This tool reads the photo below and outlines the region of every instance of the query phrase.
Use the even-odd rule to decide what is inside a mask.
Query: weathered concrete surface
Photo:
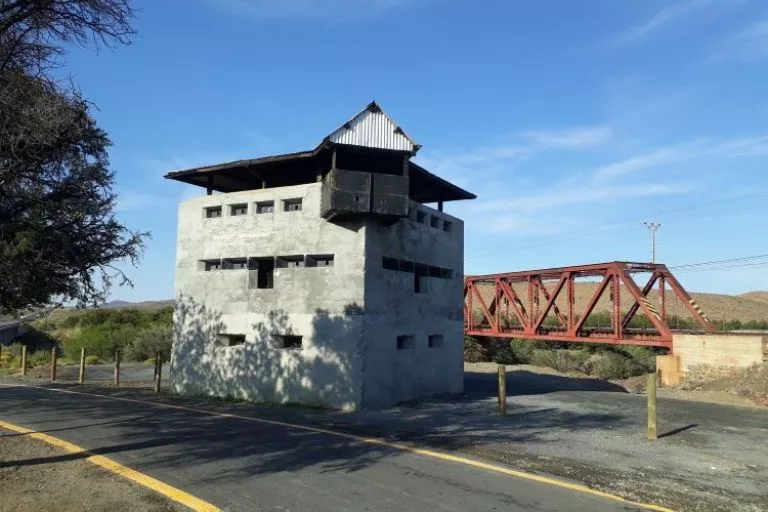
[[[707,381],[730,376],[737,370],[763,364],[768,358],[768,336],[761,335],[695,334],[674,334],[673,339],[673,353],[680,358],[682,372],[685,380],[690,381]]]
[[[412,217],[388,227],[369,220],[330,223],[320,217],[321,182],[311,184],[200,197],[181,203],[179,210],[176,283],[175,339],[170,371],[171,388],[178,393],[224,396],[279,403],[291,402],[345,409],[384,406],[426,394],[460,391],[462,384],[462,296],[463,226],[460,220],[422,205],[412,205]],[[254,285],[256,272],[249,269],[204,271],[202,261],[226,258],[250,258],[295,255],[334,255],[333,267],[275,268],[273,289],[259,289]],[[423,278],[424,293],[414,293],[414,273],[382,269],[382,257],[406,259],[452,270],[451,278]],[[271,344],[272,335],[302,335],[302,350],[278,349]],[[247,343],[229,348],[215,342],[219,333],[245,335]],[[302,198],[302,211],[282,212],[283,199]],[[397,348],[397,335],[414,336],[414,347],[402,351]],[[274,213],[257,214],[255,204],[273,200]],[[231,216],[229,205],[248,204],[248,214]],[[223,217],[205,218],[205,208],[221,205]],[[429,335],[443,336],[440,347],[428,347]],[[426,224],[416,222],[416,207],[426,214]]]
[[[679,386],[682,382],[682,370],[680,357],[675,355],[658,355],[656,358],[656,372],[659,378],[659,384],[663,387],[672,387]]]

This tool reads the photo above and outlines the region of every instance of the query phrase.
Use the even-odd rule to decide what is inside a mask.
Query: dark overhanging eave
[[[237,161],[170,172],[166,174],[165,178],[226,193],[260,188],[263,180],[270,184],[270,178],[276,178],[282,182],[286,177],[285,172],[308,172],[302,168],[302,161],[316,157],[327,145],[322,143],[313,150]],[[409,170],[411,178],[411,199],[423,203],[432,203],[471,199],[476,199],[475,195],[433,174],[414,162],[409,162]],[[283,166],[299,165],[299,168],[287,169]],[[268,168],[267,166],[283,167],[282,169]],[[307,176],[309,184],[314,180]],[[251,172],[243,175],[247,171]]]
[[[245,159],[219,164],[169,172],[163,178],[181,181],[185,181],[181,178],[192,176],[242,168],[270,163],[275,163],[314,157],[318,150],[316,150],[276,155],[252,159]]]

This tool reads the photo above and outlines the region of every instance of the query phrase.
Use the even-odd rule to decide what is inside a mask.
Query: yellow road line
[[[86,449],[58,438],[0,420],[0,428],[16,432],[47,443],[72,454],[84,454],[86,460],[108,471],[119,475],[160,494],[197,512],[221,512],[220,508],[165,483],[116,462],[106,457],[99,455],[90,455]]]
[[[148,405],[225,418],[229,418],[336,436],[364,443],[381,446],[396,450],[451,462],[553,486],[618,502],[628,505],[647,509],[656,512],[677,512],[672,509],[648,503],[630,501],[620,496],[590,488],[584,485],[560,480],[553,478],[508,468],[500,465],[487,463],[464,457],[388,441],[380,438],[358,436],[344,432],[279,421],[204,410],[195,408],[138,399],[106,395],[38,386],[0,384],[0,386],[14,386],[27,387],[71,394],[90,396],[107,399]]]

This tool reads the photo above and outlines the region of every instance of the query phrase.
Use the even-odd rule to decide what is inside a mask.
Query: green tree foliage
[[[62,348],[62,355],[72,360],[78,360],[82,348],[86,348],[86,354],[105,361],[113,360],[116,352],[120,350],[124,361],[143,361],[154,356],[155,352],[161,352],[165,360],[169,360],[171,341],[173,308],[169,306],[156,310],[122,309],[97,309],[72,312],[66,316],[42,319],[33,323],[31,327],[44,333]]]
[[[126,43],[133,32],[129,22],[133,14],[126,0],[0,0],[0,277],[0,313],[41,306],[57,301],[74,301],[82,305],[102,302],[112,282],[129,283],[127,276],[114,265],[119,261],[138,262],[146,234],[131,232],[115,219],[114,173],[109,166],[107,150],[111,143],[105,132],[99,128],[90,114],[90,106],[73,86],[65,87],[50,77],[50,68],[59,65],[65,44]]]

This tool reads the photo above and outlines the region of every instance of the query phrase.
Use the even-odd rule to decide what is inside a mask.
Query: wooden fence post
[[[647,376],[647,388],[648,410],[648,427],[647,436],[649,440],[657,440],[657,421],[656,398],[657,378],[656,373],[649,373]]]
[[[506,410],[506,369],[504,365],[499,365],[498,370],[498,395],[499,411],[501,416],[506,416]]]
[[[120,350],[116,350],[115,354],[114,371],[114,381],[115,387],[119,387],[120,383]]]
[[[160,393],[162,370],[162,356],[160,353],[156,353],[155,359],[156,363],[156,370],[154,388],[155,393]]]
[[[84,383],[85,371],[85,350],[84,346],[81,350],[79,373],[78,383],[82,384]]]
[[[26,345],[22,345],[21,366],[21,375],[24,376],[26,375],[27,357],[27,349]]]
[[[51,360],[51,380],[53,383],[56,379],[57,361],[57,349],[55,346],[52,348],[51,355],[52,359]]]

